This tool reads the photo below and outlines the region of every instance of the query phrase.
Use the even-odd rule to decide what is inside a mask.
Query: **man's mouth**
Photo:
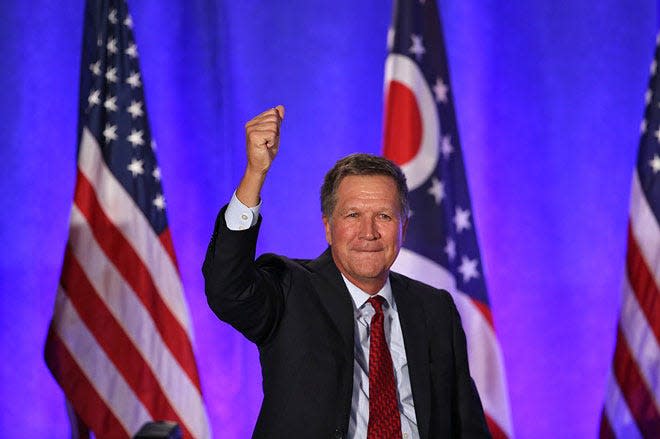
[[[383,251],[383,248],[356,248],[352,250],[354,251],[364,253],[374,253]]]

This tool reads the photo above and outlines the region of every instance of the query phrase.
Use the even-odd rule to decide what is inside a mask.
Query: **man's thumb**
[[[275,109],[278,113],[279,117],[282,119],[284,119],[285,111],[285,109],[283,105],[278,105]]]

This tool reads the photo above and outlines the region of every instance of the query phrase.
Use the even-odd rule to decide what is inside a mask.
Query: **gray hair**
[[[321,188],[321,207],[322,213],[325,217],[330,218],[337,203],[337,191],[343,178],[349,176],[384,176],[392,178],[396,185],[401,209],[401,214],[404,219],[408,218],[409,210],[408,190],[405,176],[400,168],[393,162],[383,157],[369,154],[360,153],[356,153],[347,156],[339,160],[328,172],[325,176],[323,184]]]

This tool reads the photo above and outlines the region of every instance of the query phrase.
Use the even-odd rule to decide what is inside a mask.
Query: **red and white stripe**
[[[483,306],[464,293],[458,290],[454,276],[442,266],[423,256],[404,248],[402,248],[392,268],[393,270],[438,288],[450,291],[460,315],[466,336],[470,369],[482,402],[491,434],[497,439],[513,436],[507,389],[507,385],[501,350],[495,333],[489,308]]]
[[[192,328],[168,231],[157,236],[141,211],[107,167],[101,155],[100,146],[85,127],[81,139],[76,186],[70,224],[70,233],[46,351],[47,362],[78,415],[97,437],[131,437],[146,422],[153,420],[171,420],[179,423],[186,437],[207,438],[210,434],[192,347]]]
[[[637,172],[633,176],[626,261],[626,273],[623,289],[623,297],[612,369],[609,380],[601,424],[600,438],[616,437],[634,438],[639,437],[660,437],[660,244],[660,226],[642,190]]]

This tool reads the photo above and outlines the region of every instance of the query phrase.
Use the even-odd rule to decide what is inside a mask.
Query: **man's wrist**
[[[225,212],[225,222],[230,230],[245,230],[255,225],[258,221],[261,204],[261,201],[255,207],[250,207],[244,204],[237,196],[236,192],[234,192]]]
[[[256,207],[260,202],[260,192],[266,177],[266,173],[246,169],[246,170],[236,191],[236,195],[240,202],[249,207]]]

